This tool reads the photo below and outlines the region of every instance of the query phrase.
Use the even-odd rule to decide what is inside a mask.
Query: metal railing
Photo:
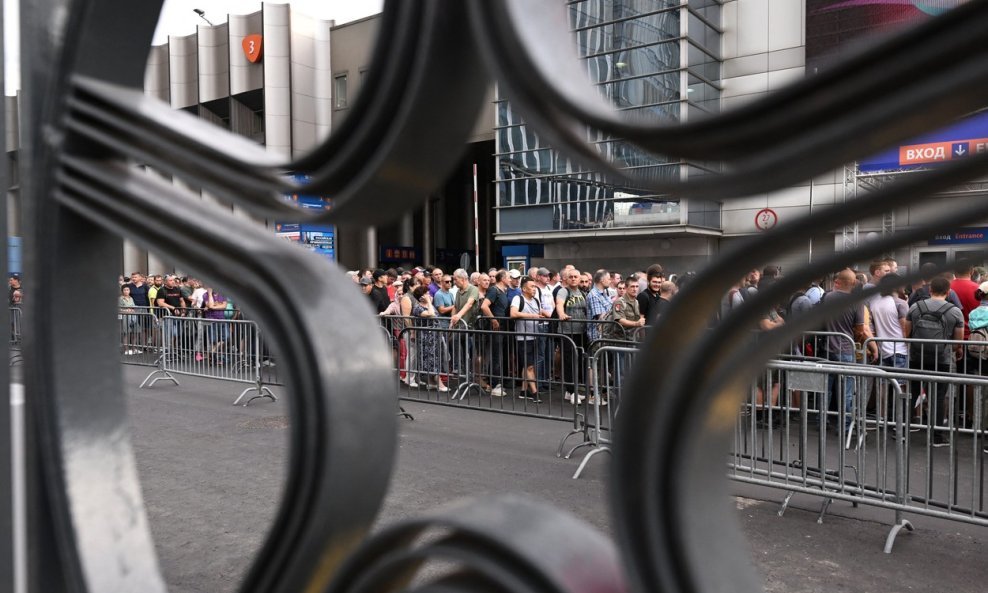
[[[470,407],[493,411],[577,422],[577,408],[571,404],[579,391],[585,391],[583,351],[568,336],[535,331],[527,332],[515,331],[511,332],[453,329],[435,325],[443,322],[419,320],[419,324],[399,331],[396,342],[395,370],[401,383],[400,397],[404,399]]]
[[[22,322],[23,318],[22,311],[19,307],[9,307],[10,339],[9,345],[10,351],[10,366],[14,366],[23,362],[22,347],[22,342],[23,338],[22,333]]]
[[[610,434],[620,405],[620,396],[633,362],[638,351],[634,348],[628,347],[606,345],[596,348],[589,356],[590,383],[594,386],[589,396],[578,405],[584,406],[583,426],[567,434],[560,443],[557,454],[568,459],[577,450],[584,447],[590,447],[574,474],[572,479],[578,479],[592,458],[599,453],[612,451]],[[563,451],[566,441],[575,434],[583,435],[583,440],[563,455]]]
[[[173,316],[166,316],[161,319],[159,337],[162,350],[157,369],[146,378],[141,387],[151,387],[160,380],[169,380],[178,385],[176,374],[251,384],[232,402],[236,406],[253,391],[255,396],[246,399],[245,406],[255,399],[265,397],[277,402],[276,397],[265,382],[265,377],[261,370],[263,362],[260,335],[255,322],[243,320],[213,319]]]

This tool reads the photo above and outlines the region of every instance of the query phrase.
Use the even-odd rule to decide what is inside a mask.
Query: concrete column
[[[376,228],[372,227],[366,229],[364,261],[363,262],[362,267],[371,268],[376,268],[377,266],[378,247],[377,240]]]
[[[135,244],[126,239],[123,244],[123,274],[128,278],[130,273],[137,271],[147,273],[148,260],[147,253]]]
[[[148,57],[145,75],[144,91],[145,95],[157,98],[165,102],[169,102],[170,58],[169,48],[171,44],[168,43],[151,47]]]
[[[197,105],[199,100],[198,85],[198,51],[197,34],[183,36],[169,36],[168,53],[169,64],[168,73],[168,87],[169,91],[167,99],[174,109],[182,109]],[[150,91],[145,91],[150,95]]]
[[[262,42],[262,57],[260,62],[251,63],[247,58],[243,48],[243,39],[249,35],[262,33],[262,15],[261,11],[245,15],[229,14],[228,29],[229,37],[228,42],[230,74],[230,94],[235,95],[262,88],[264,84],[264,55],[266,48],[266,40]]]
[[[422,264],[435,265],[434,256],[434,249],[432,243],[432,215],[431,198],[424,203],[422,214],[422,235],[423,239],[422,244],[423,259]]]
[[[263,59],[265,90],[264,95],[265,143],[268,150],[288,158],[292,156],[291,119],[290,8],[288,4],[263,3],[263,21],[264,55]]]
[[[198,25],[197,30],[197,50],[199,101],[205,103],[230,96],[230,64],[229,29],[226,22],[215,26]]]
[[[412,212],[406,212],[402,217],[399,230],[399,241],[402,246],[414,246],[414,216]]]

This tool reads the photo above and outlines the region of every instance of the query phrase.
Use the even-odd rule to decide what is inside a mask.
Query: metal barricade
[[[406,346],[398,352],[395,366],[403,399],[465,406],[492,411],[576,422],[577,408],[570,403],[585,386],[581,371],[583,364],[583,352],[568,336],[538,332],[449,329],[443,319],[418,319],[415,325],[403,329],[397,336],[398,343]]]
[[[617,321],[609,320],[586,319],[582,320],[568,320],[564,322],[554,318],[546,318],[539,321],[545,333],[568,335],[580,335],[586,343],[601,339],[622,340],[627,339],[628,335],[624,328]],[[475,329],[497,331],[512,331],[517,320],[509,317],[486,317],[480,314],[475,323]],[[566,334],[560,331],[561,323],[566,323],[579,328],[579,334]],[[499,328],[493,328],[496,322]]]
[[[122,364],[141,366],[158,366],[161,355],[161,335],[158,318],[153,315],[148,308],[121,308],[118,312],[118,329],[120,337],[120,355]]]
[[[148,386],[153,386],[158,380],[169,379],[178,384],[172,374],[178,374],[252,384],[240,393],[232,404],[237,405],[252,391],[255,395],[244,402],[245,406],[255,399],[265,397],[277,402],[276,397],[265,383],[261,371],[261,351],[260,332],[253,321],[166,316],[161,319],[162,365],[158,372],[164,376],[154,378]]]
[[[603,452],[610,452],[611,433],[620,404],[620,399],[624,384],[629,377],[630,369],[638,350],[632,347],[612,346],[601,346],[591,350],[588,366],[590,375],[587,381],[594,386],[591,393],[581,405],[585,406],[583,427],[579,434],[583,434],[584,440],[569,450],[564,457],[568,459],[577,450],[584,447],[592,447],[586,454],[572,477],[578,479],[593,456]],[[572,431],[562,440],[556,456],[561,454],[565,441],[576,432]]]
[[[841,350],[857,351],[857,345],[852,335],[840,332],[820,331],[808,331],[803,333],[791,343],[789,352],[783,355],[784,359],[797,360],[836,360],[836,356],[829,356],[833,345],[839,346]]]
[[[975,408],[983,410],[988,379],[967,375],[932,375],[858,365],[798,362],[772,362],[753,388],[736,425],[729,475],[733,480],[781,489],[788,492],[778,514],[782,515],[794,494],[810,494],[824,498],[818,521],[822,520],[833,499],[895,510],[895,520],[884,549],[889,553],[900,529],[913,529],[902,513],[926,515],[988,526],[988,510],[985,505],[985,426],[977,414],[970,428],[952,421],[944,425],[910,423],[911,395],[905,388],[911,381],[944,383],[960,387],[971,386],[977,393]],[[853,389],[850,422],[845,422],[842,407],[832,412],[827,405],[833,390],[840,396],[843,389]],[[876,389],[869,393],[862,387],[870,380]]]
[[[886,369],[910,373],[919,373],[932,376],[949,375],[973,376],[977,377],[988,376],[988,359],[983,359],[981,350],[985,343],[960,340],[930,340],[907,338],[869,338],[862,346],[863,351],[872,343],[877,345],[880,353],[878,365]],[[974,417],[978,412],[974,411],[975,395],[973,387],[958,387],[955,383],[946,382],[911,380],[908,389],[913,395],[913,424],[930,425],[930,418],[943,421],[948,413],[956,417],[958,422],[968,427],[972,425]],[[954,407],[948,411],[945,403],[949,399]],[[981,424],[985,424],[986,418],[981,418]],[[983,355],[988,356],[988,348]]]
[[[9,344],[10,352],[10,366],[14,366],[23,362],[23,357],[21,352],[22,340],[22,310],[18,307],[9,307],[10,331],[10,340]]]

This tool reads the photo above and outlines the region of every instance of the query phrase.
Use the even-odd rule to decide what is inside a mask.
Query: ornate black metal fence
[[[627,122],[588,84],[572,54],[563,2],[523,0],[396,0],[387,2],[377,48],[359,101],[331,139],[297,162],[281,163],[257,146],[145,98],[139,89],[160,2],[40,0],[22,4],[23,116],[21,160],[30,300],[25,310],[31,590],[38,591],[163,591],[128,437],[114,332],[115,295],[90,279],[118,274],[122,236],[161,253],[235,295],[281,353],[293,423],[287,483],[276,520],[245,581],[244,591],[408,591],[410,575],[427,559],[453,560],[460,569],[415,590],[480,591],[749,591],[757,588],[724,499],[723,459],[748,380],[789,338],[835,308],[828,306],[751,346],[748,329],[761,311],[823,272],[926,237],[934,231],[988,214],[986,203],[948,210],[917,226],[795,270],[706,333],[703,329],[736,275],[803,241],[809,230],[831,228],[919,201],[939,190],[985,174],[988,154],[973,156],[769,232],[721,255],[681,294],[640,351],[613,446],[636,454],[615,455],[613,505],[619,550],[575,521],[517,499],[481,501],[395,527],[364,541],[389,479],[394,447],[394,401],[363,396],[394,391],[390,355],[380,340],[359,340],[381,332],[347,279],[268,234],[133,166],[143,164],[260,215],[304,218],[277,195],[297,189],[280,175],[285,169],[309,174],[306,192],[334,195],[334,209],[322,219],[379,224],[417,203],[442,181],[468,136],[491,71],[519,111],[555,146],[615,177],[623,175],[586,147],[579,131],[587,124],[669,157],[723,161],[726,172],[677,185],[638,181],[660,192],[719,199],[782,188],[988,105],[988,2],[972,1],[855,59],[736,111],[672,129]],[[416,535],[438,529],[438,537],[416,546]],[[573,565],[586,571],[586,579],[562,574]]]

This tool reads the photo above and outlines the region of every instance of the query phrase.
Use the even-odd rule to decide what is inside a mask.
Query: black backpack
[[[929,340],[947,340],[951,338],[951,333],[944,323],[944,315],[956,306],[948,302],[937,310],[930,310],[927,299],[916,303],[919,316],[912,324],[911,338]],[[921,356],[923,361],[934,361],[947,362],[944,353],[952,350],[951,346],[939,344],[912,344],[913,357]]]

